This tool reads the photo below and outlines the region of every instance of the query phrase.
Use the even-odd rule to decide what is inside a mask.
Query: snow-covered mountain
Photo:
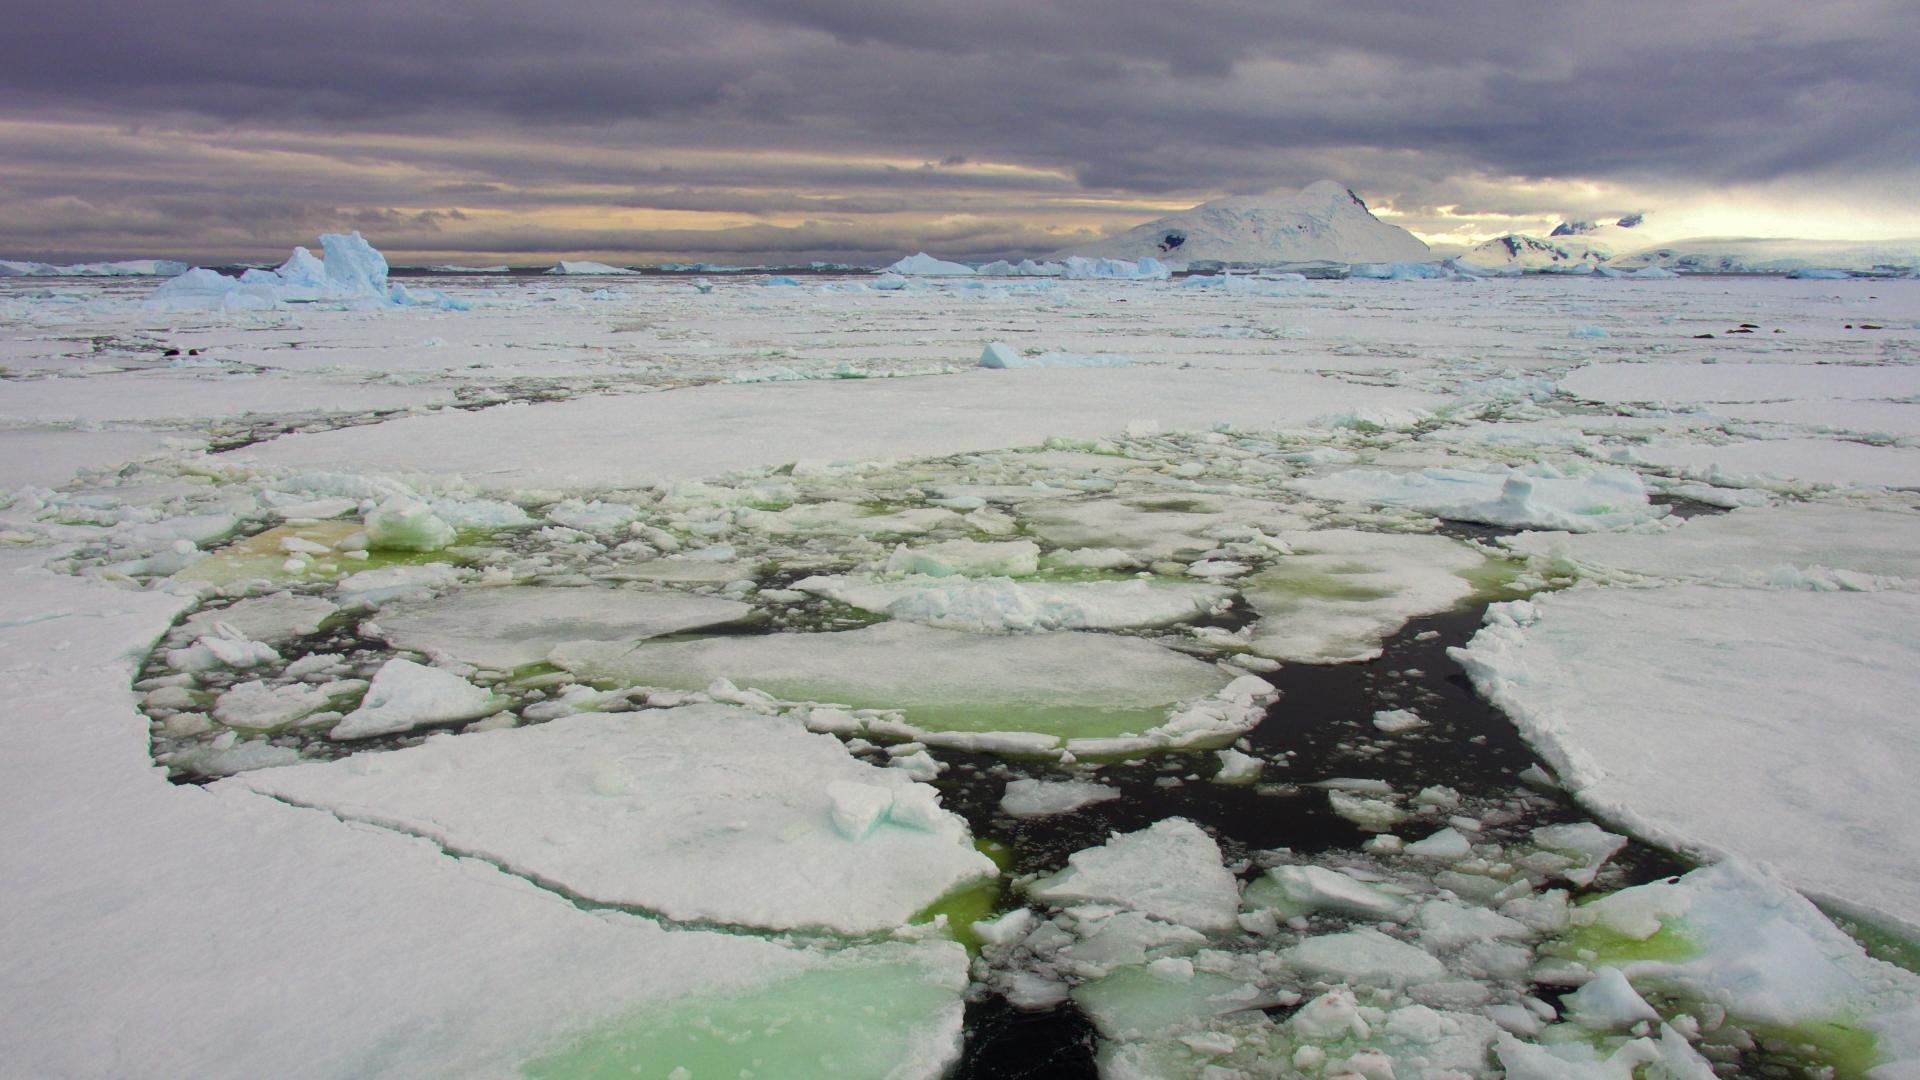
[[[1147,256],[1165,261],[1266,265],[1321,260],[1348,263],[1424,260],[1431,256],[1427,246],[1407,231],[1377,219],[1353,191],[1333,181],[1319,181],[1290,196],[1237,196],[1214,201],[1143,224],[1114,237],[1060,251],[1057,258],[1075,255],[1133,260]]]
[[[1640,250],[1617,258],[1610,264],[1623,269],[1652,266],[1692,272],[1779,273],[1813,269],[1834,269],[1868,273],[1911,273],[1920,268],[1920,239],[1857,243],[1793,239],[1749,238],[1691,238]]]
[[[1482,243],[1459,258],[1460,262],[1471,267],[1491,269],[1517,269],[1523,272],[1548,272],[1587,269],[1612,262],[1619,254],[1643,246],[1644,240],[1632,231],[1644,218],[1636,213],[1611,224],[1576,221],[1561,223],[1546,237],[1520,233],[1507,234]]]

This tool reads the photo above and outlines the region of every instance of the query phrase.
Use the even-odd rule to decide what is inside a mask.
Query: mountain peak
[[[1377,219],[1354,191],[1336,181],[1322,180],[1290,194],[1237,196],[1216,200],[1140,225],[1117,236],[1064,251],[1059,254],[1132,259],[1143,257],[1256,265],[1325,260],[1350,263],[1419,260],[1430,257],[1426,245],[1405,230]]]

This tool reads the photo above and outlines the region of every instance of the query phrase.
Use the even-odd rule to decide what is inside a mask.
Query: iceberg
[[[1133,361],[1130,357],[1114,354],[1080,354],[1061,352],[1048,352],[1032,355],[1027,355],[1004,343],[993,343],[985,347],[977,365],[982,368],[995,369],[1081,368],[1128,366]]]
[[[605,275],[638,275],[641,271],[588,260],[561,260],[543,273],[551,275],[582,276]]]
[[[164,311],[218,310],[223,311],[271,310],[287,304],[317,304],[373,309],[389,307],[427,306],[464,311],[470,304],[431,290],[409,290],[397,283],[389,284],[387,260],[356,231],[350,234],[322,234],[324,260],[315,258],[306,248],[296,248],[287,261],[273,272],[251,268],[235,279],[204,268],[190,269],[159,286],[147,301],[149,307]]]
[[[972,267],[958,263],[940,260],[922,252],[901,259],[885,268],[882,272],[906,276],[973,276],[976,272]]]

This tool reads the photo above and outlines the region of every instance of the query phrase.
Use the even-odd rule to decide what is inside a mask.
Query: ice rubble
[[[1560,1080],[1711,1077],[1710,1060],[1736,1060],[1760,1038],[1780,1053],[1805,1053],[1811,1043],[1856,1074],[1891,1080],[1913,1067],[1920,1046],[1907,1019],[1920,1004],[1920,977],[1874,960],[1802,898],[1738,862],[1597,896],[1578,906],[1546,879],[1569,862],[1542,848],[1481,846],[1472,873],[1419,871],[1420,856],[1402,855],[1347,871],[1283,863],[1248,885],[1240,897],[1207,836],[1182,819],[1172,819],[1072,855],[1067,871],[1029,886],[1028,898],[1050,905],[979,925],[996,986],[1021,1008],[1044,1009],[1070,995],[1099,1032],[1102,1076],[1149,1077],[1340,1075],[1438,1080],[1505,1074]],[[1569,989],[1558,1009],[1539,993],[1542,985]],[[1622,840],[1593,829],[1595,850]]]
[[[575,716],[536,726],[434,739],[421,746],[327,763],[258,772],[233,781],[257,792],[432,839],[450,851],[483,858],[597,904],[641,908],[678,921],[781,929],[822,928],[852,935],[891,930],[952,889],[994,876],[993,863],[973,849],[965,822],[940,808],[938,794],[896,770],[861,763],[831,737],[809,733],[794,721],[716,704],[629,714]]]
[[[379,635],[391,644],[425,653],[436,660],[460,662],[503,672],[542,662],[560,641],[616,641],[625,643],[739,621],[752,614],[752,607],[734,600],[657,588],[567,588],[507,586],[459,590],[425,602],[399,603],[381,609],[373,618]]]
[[[289,303],[321,303],[373,308],[421,305],[460,310],[467,304],[430,290],[411,291],[396,283],[389,285],[387,260],[357,233],[321,235],[325,260],[315,258],[306,248],[296,248],[287,261],[275,271],[249,269],[235,279],[207,269],[191,269],[158,286],[147,303],[161,311],[240,311],[274,309]]]
[[[1481,472],[1435,467],[1407,474],[1365,469],[1347,470],[1290,482],[1293,488],[1312,497],[1331,501],[1403,507],[1443,518],[1511,527],[1586,532],[1623,529],[1654,523],[1668,514],[1667,507],[1652,504],[1640,475],[1623,469],[1600,469],[1570,475],[1551,465],[1540,464],[1518,469],[1494,465]]]
[[[1577,797],[1606,816],[1682,845],[1767,860],[1809,894],[1920,927],[1920,844],[1910,831],[1888,826],[1920,815],[1920,798],[1909,778],[1920,765],[1920,736],[1901,721],[1920,688],[1920,596],[1904,592],[1812,592],[1687,586],[1652,589],[1582,588],[1494,607],[1469,647],[1453,650],[1482,694],[1504,709]]]

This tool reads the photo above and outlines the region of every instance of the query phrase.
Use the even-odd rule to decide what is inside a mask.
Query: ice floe
[[[640,908],[680,921],[783,929],[820,928],[855,934],[896,928],[951,889],[994,876],[994,864],[974,850],[964,821],[940,808],[938,794],[900,772],[860,763],[830,737],[809,733],[794,722],[717,704],[631,714],[578,716],[530,727],[433,740],[419,747],[249,775],[238,781],[254,791],[433,839],[450,851],[485,858],[597,904]]]

